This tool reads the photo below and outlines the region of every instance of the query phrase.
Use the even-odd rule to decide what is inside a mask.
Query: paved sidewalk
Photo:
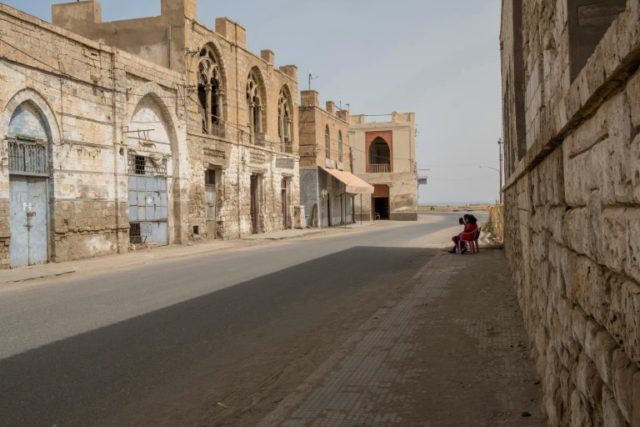
[[[546,423],[541,411],[541,391],[532,363],[528,356],[527,342],[502,250],[484,249],[477,255],[453,255],[442,253],[429,262],[412,280],[415,284],[412,292],[381,310],[365,324],[351,339],[262,421],[261,426],[512,426],[542,426]]]

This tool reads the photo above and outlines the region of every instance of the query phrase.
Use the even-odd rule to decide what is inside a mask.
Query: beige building
[[[555,2],[539,0],[503,0],[501,39],[506,167],[505,204],[505,245],[536,364],[543,383],[545,409],[551,426],[581,425],[640,426],[640,71],[640,3],[636,0],[570,0]]]
[[[104,44],[111,45],[183,75],[187,84],[179,88],[181,98],[187,102],[188,173],[188,235],[192,238],[235,238],[250,234],[290,228],[293,224],[294,207],[299,205],[299,169],[296,95],[298,91],[296,66],[276,67],[275,54],[266,48],[258,56],[247,50],[246,31],[241,25],[226,18],[217,18],[214,30],[199,22],[196,16],[197,0],[161,0],[161,16],[112,22],[102,22],[99,1],[87,1],[53,5],[53,23],[64,28]]]
[[[368,198],[373,191],[373,187],[352,174],[353,158],[349,141],[349,113],[345,110],[336,110],[335,102],[327,101],[325,110],[320,107],[318,91],[302,91],[299,111],[300,145],[300,179],[301,201],[306,213],[306,227],[328,227],[354,223],[354,197],[365,193]]]
[[[141,229],[145,233],[146,243],[161,245],[184,242],[187,238],[189,170],[185,106],[182,93],[185,83],[183,75],[126,53],[74,34],[11,8],[0,4],[0,232],[0,268],[17,267],[56,261],[62,261],[127,251],[131,243],[142,243]]]
[[[357,218],[365,220],[386,219],[405,221],[417,221],[417,179],[415,113],[394,113],[390,115],[391,121],[370,121],[366,115],[350,116],[350,140],[353,156],[353,170],[355,174],[370,184],[374,186],[374,192],[370,197],[356,198],[356,205],[355,209]]]

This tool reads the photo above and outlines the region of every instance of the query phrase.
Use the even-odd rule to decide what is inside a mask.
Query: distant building
[[[317,91],[302,91],[299,110],[300,146],[300,175],[301,203],[305,208],[307,227],[327,227],[354,223],[354,197],[364,193],[368,198],[373,192],[373,187],[352,174],[352,163],[349,139],[349,116],[346,110],[336,111],[335,103],[331,101],[326,103],[326,110],[319,107],[319,95]]]
[[[404,221],[417,221],[417,171],[416,166],[415,113],[394,113],[390,115],[392,121],[380,122],[367,121],[366,115],[350,116],[350,140],[353,156],[353,169],[355,174],[374,186],[374,193],[369,197],[362,198],[362,204],[357,197],[355,210],[357,219],[369,220],[386,219]]]

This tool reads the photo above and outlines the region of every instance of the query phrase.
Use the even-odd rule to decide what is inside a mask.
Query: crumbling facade
[[[543,380],[544,404],[551,426],[581,425],[640,426],[640,71],[640,3],[636,0],[565,0],[553,2],[542,0],[503,0],[501,37],[505,149],[507,180],[504,190],[505,208],[505,244],[538,371]]]
[[[354,198],[361,194],[371,195],[374,188],[351,173],[353,160],[349,140],[349,116],[347,110],[337,110],[334,102],[330,101],[326,103],[326,109],[320,108],[318,92],[310,90],[301,92],[301,104],[299,108],[301,201],[306,213],[305,223],[306,227],[329,227],[354,223]]]
[[[148,230],[151,244],[179,243],[186,239],[188,158],[186,139],[186,109],[180,92],[185,83],[183,75],[71,33],[4,5],[0,5],[0,250],[0,268],[15,267],[96,256],[130,250],[132,228]]]
[[[374,186],[374,192],[370,197],[356,198],[356,217],[360,220],[386,219],[404,221],[417,221],[417,185],[416,142],[415,113],[393,113],[391,115],[391,121],[381,122],[369,122],[365,115],[350,116],[350,138],[353,155],[354,174]]]
[[[186,83],[180,94],[187,102],[188,176],[188,238],[237,238],[245,235],[289,228],[301,219],[293,217],[299,204],[299,171],[297,113],[297,68],[293,66],[276,67],[274,52],[264,49],[258,57],[247,50],[245,28],[226,18],[217,18],[214,31],[201,23],[196,18],[197,0],[161,0],[162,16],[102,23],[100,5],[97,0],[53,5],[53,23],[94,40],[111,45],[183,75]]]

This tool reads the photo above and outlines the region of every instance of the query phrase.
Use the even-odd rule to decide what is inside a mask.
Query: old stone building
[[[306,213],[306,227],[327,227],[354,223],[354,198],[362,194],[369,196],[373,191],[373,187],[351,173],[353,160],[349,140],[349,116],[347,110],[337,110],[334,102],[330,101],[326,103],[326,109],[320,108],[318,91],[302,91],[299,116],[300,124],[300,157],[301,201]]]
[[[543,377],[544,405],[552,426],[581,425],[640,426],[640,71],[640,2],[619,0],[503,0],[501,39],[507,182],[505,188],[505,243],[539,374]]]
[[[131,241],[139,242],[145,232],[149,243],[164,244],[184,241],[187,237],[188,203],[188,160],[183,75],[82,37],[0,4],[0,188],[0,266],[5,268],[82,258],[127,251]]]
[[[161,16],[102,23],[99,1],[87,1],[53,5],[53,23],[89,38],[121,49],[185,76],[187,83],[179,94],[187,100],[188,178],[188,233],[191,238],[236,238],[248,234],[277,230],[292,227],[294,207],[299,206],[299,171],[297,115],[297,68],[293,66],[276,67],[274,52],[265,48],[258,57],[247,50],[246,31],[241,25],[226,18],[215,19],[215,30],[203,25],[196,17],[197,0],[161,0]]]
[[[417,179],[415,113],[395,113],[390,114],[391,120],[386,122],[368,121],[365,115],[350,116],[350,138],[353,155],[353,169],[355,174],[374,186],[374,195],[360,199],[356,198],[356,215],[358,219],[368,220],[377,219],[387,219],[405,221],[417,221]]]

